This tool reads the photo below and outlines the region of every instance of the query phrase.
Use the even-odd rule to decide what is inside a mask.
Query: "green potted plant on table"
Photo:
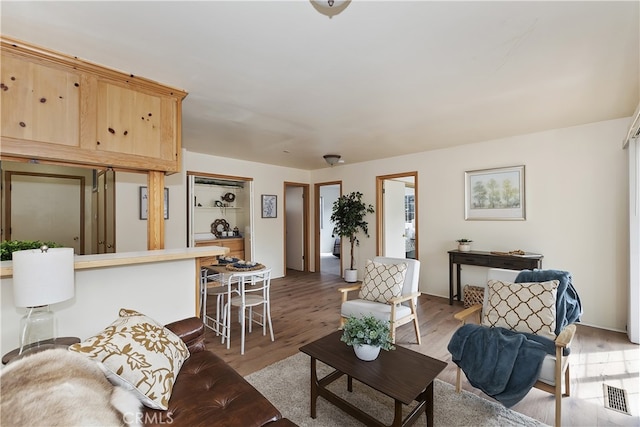
[[[458,242],[458,250],[461,251],[470,251],[470,245],[473,241],[469,239],[464,238],[456,240],[457,244]]]
[[[349,282],[353,282],[357,281],[357,271],[354,267],[354,247],[360,243],[356,236],[361,230],[368,238],[368,224],[365,220],[366,214],[374,212],[373,205],[363,203],[362,198],[363,194],[359,192],[353,192],[349,194],[341,196],[334,202],[330,219],[334,226],[332,234],[333,237],[338,236],[348,238],[350,246],[350,265],[349,269],[345,269],[344,276],[345,281]]]
[[[379,354],[380,349],[389,350],[395,349],[391,340],[389,321],[378,319],[372,316],[364,316],[360,317],[350,316],[346,321],[343,328],[343,334],[340,340],[353,347],[356,356],[362,360],[367,361],[375,360]]]

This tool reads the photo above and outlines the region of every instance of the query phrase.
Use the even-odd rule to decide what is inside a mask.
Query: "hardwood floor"
[[[275,341],[271,343],[268,333],[264,337],[258,328],[246,336],[245,355],[240,356],[240,336],[239,325],[236,321],[232,327],[230,350],[226,349],[212,331],[207,330],[207,348],[222,357],[243,376],[297,353],[300,346],[323,336],[337,329],[340,300],[338,289],[346,284],[338,275],[314,273],[305,273],[289,270],[286,278],[272,280],[271,298],[273,303],[271,309]],[[563,398],[562,424],[569,426],[591,426],[612,425],[639,426],[640,422],[638,403],[640,399],[640,347],[629,342],[625,334],[579,325],[572,347],[571,364],[571,396]],[[446,346],[458,324],[453,318],[454,313],[463,309],[462,305],[448,306],[448,299],[423,295],[419,299],[419,315],[422,341],[422,345],[415,344],[415,335],[410,324],[398,329],[397,344],[450,363],[438,378],[455,385],[456,370]],[[554,399],[552,395],[533,388],[526,397],[512,409],[552,426],[554,419]],[[604,407],[603,383],[626,390],[632,415],[627,415]],[[492,400],[481,392],[473,388],[463,379],[464,389],[484,398]],[[209,309],[214,310],[214,301],[210,300]]]

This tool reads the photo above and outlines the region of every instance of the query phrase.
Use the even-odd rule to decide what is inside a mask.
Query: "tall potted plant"
[[[335,238],[336,235],[342,238],[348,238],[350,246],[350,265],[349,269],[345,269],[344,276],[345,281],[349,282],[353,282],[357,281],[357,271],[354,267],[354,247],[360,243],[356,235],[360,232],[364,233],[368,238],[368,224],[365,218],[366,214],[374,212],[373,205],[367,205],[362,200],[363,193],[357,192],[353,192],[349,194],[341,196],[333,203],[332,214],[330,219],[334,226],[332,234]]]

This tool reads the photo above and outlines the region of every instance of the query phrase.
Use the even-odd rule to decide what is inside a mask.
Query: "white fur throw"
[[[142,426],[142,414],[140,402],[132,393],[121,387],[114,387],[107,379],[95,362],[83,356],[64,349],[52,349],[36,353],[10,363],[0,371],[0,425],[6,426]]]

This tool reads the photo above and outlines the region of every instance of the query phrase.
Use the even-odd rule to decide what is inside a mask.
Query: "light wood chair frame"
[[[421,340],[415,300],[422,294],[419,292],[415,292],[413,293],[393,298],[387,303],[391,306],[390,319],[390,325],[391,341],[395,344],[396,336],[396,330],[397,328],[410,322],[413,322],[416,338],[419,345],[421,344]],[[342,295],[341,304],[347,301],[349,292],[359,291],[362,285],[360,284],[350,286],[337,289]],[[409,302],[410,312],[407,316],[397,319],[396,316],[396,312],[400,304],[405,302]],[[343,329],[346,318],[341,315],[340,322],[340,329]]]
[[[561,418],[562,396],[570,396],[570,378],[569,355],[563,356],[564,349],[569,348],[576,331],[576,324],[570,324],[565,327],[555,339],[555,354],[556,360],[555,364],[554,387],[539,380],[532,386],[552,394],[555,396],[555,426],[561,426]],[[482,304],[476,304],[460,312],[454,314],[454,319],[461,321],[461,326],[465,324],[474,316],[477,323],[481,324]],[[456,385],[456,392],[461,392],[461,368],[457,366]],[[562,393],[562,388],[563,376],[564,378],[565,393]]]

